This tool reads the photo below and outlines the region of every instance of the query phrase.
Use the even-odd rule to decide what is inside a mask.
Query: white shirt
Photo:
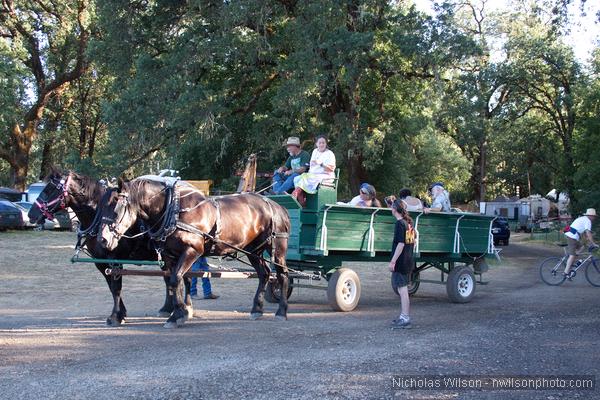
[[[433,199],[432,203],[431,208],[440,208],[440,211],[445,212],[450,212],[451,210],[451,205],[448,192],[445,190],[439,192],[437,196]]]
[[[336,162],[335,155],[331,150],[327,149],[323,152],[321,152],[316,148],[312,151],[311,160],[311,165],[308,172],[315,174],[321,174],[330,176],[334,177],[335,173],[332,171],[325,170],[324,166],[319,164],[323,163],[325,165],[331,165],[335,166]],[[316,165],[312,165],[312,161],[316,161]]]
[[[418,212],[423,211],[423,207],[422,202],[418,199],[414,197],[410,196],[405,197],[407,198],[402,199],[403,202],[407,211],[413,211]]]
[[[570,232],[565,233],[566,236],[575,240],[580,240],[580,235],[587,231],[591,231],[592,225],[592,221],[586,216],[581,216],[573,221],[570,225],[571,228],[577,230],[577,235]]]

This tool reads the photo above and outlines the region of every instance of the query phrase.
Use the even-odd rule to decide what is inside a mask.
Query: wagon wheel
[[[411,279],[408,286],[408,291],[409,295],[412,295],[416,293],[420,285],[420,273],[417,271],[413,271],[411,277]]]
[[[333,309],[337,311],[343,311],[345,312],[354,310],[358,304],[361,292],[361,284],[358,276],[353,270],[345,268],[340,268],[333,273],[329,279],[327,291],[328,302]]]
[[[279,303],[281,294],[281,289],[278,281],[276,280],[271,280],[267,283],[265,293],[265,300],[270,303]],[[291,296],[293,289],[293,278],[289,278],[289,283],[287,293],[287,299]]]
[[[446,287],[448,296],[452,302],[459,303],[466,303],[471,300],[475,292],[476,283],[473,271],[468,266],[460,266],[451,270],[448,276]]]
[[[409,295],[412,295],[416,293],[420,285],[420,275],[419,271],[413,270],[411,275],[411,279],[408,285],[408,291]],[[393,277],[392,279],[392,287],[394,292],[398,295],[399,295],[398,288],[395,283]]]

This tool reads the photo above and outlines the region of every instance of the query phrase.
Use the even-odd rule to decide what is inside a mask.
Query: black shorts
[[[392,286],[395,292],[397,288],[408,286],[409,282],[409,278],[408,274],[404,274],[399,272],[392,272]]]

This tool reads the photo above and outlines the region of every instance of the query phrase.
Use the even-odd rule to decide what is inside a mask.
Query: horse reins
[[[75,248],[78,249],[85,245],[88,237],[93,237],[97,236],[100,226],[103,205],[108,202],[108,199],[114,191],[116,189],[107,189],[96,206],[96,211],[93,219],[90,225],[82,231],[80,227],[77,232],[77,242]],[[82,244],[82,238],[86,239]]]

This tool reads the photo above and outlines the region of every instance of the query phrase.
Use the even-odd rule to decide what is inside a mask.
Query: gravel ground
[[[560,287],[548,287],[539,280],[536,267],[541,259],[561,251],[517,240],[517,234],[502,252],[503,262],[484,276],[491,284],[479,287],[471,304],[449,304],[443,285],[423,284],[412,300],[413,330],[391,331],[388,324],[398,313],[399,301],[391,290],[386,263],[348,264],[362,278],[362,297],[358,308],[352,313],[333,312],[329,309],[324,291],[300,289],[291,294],[289,321],[279,323],[272,318],[277,305],[267,304],[265,318],[255,322],[247,317],[256,287],[256,280],[213,280],[213,289],[221,298],[195,302],[195,318],[180,329],[164,330],[164,319],[153,316],[163,303],[164,289],[160,278],[124,277],[124,300],[128,309],[128,322],[117,329],[104,326],[113,304],[104,280],[92,265],[70,264],[75,235],[67,232],[0,232],[0,399],[222,399],[402,398],[417,399],[600,398],[600,391],[393,390],[392,376],[505,375],[581,374],[598,376],[600,362],[600,289],[589,286],[582,275]],[[439,273],[431,270],[422,277],[437,279]]]

